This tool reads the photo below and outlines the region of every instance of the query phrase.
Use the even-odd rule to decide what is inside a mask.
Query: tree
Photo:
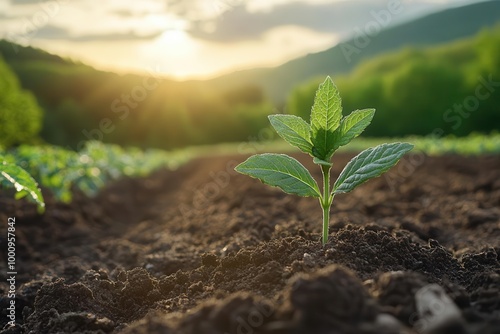
[[[41,128],[43,113],[32,94],[21,89],[17,78],[0,57],[0,146],[7,148],[16,145],[33,141],[37,136]]]

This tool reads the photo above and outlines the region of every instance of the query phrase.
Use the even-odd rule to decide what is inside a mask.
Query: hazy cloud
[[[321,32],[330,32],[340,34],[348,32],[348,29],[356,25],[365,23],[372,19],[370,11],[384,9],[387,5],[387,1],[343,1],[332,3],[322,3],[314,5],[298,2],[292,2],[274,7],[272,11],[262,12],[249,12],[245,5],[238,5],[227,11],[209,26],[206,21],[194,21],[189,32],[196,37],[221,42],[231,42],[245,40],[257,39],[273,28],[286,25],[294,25],[304,27]]]
[[[348,1],[308,0],[285,1],[281,0],[268,0],[269,4],[265,6],[266,10],[251,10],[257,5],[257,1],[253,2],[238,0],[168,0],[168,2],[177,3],[188,12],[180,13],[189,17],[189,8],[189,4],[195,5],[202,1],[214,8],[220,8],[220,13],[211,20],[207,19],[192,19],[189,32],[193,37],[224,43],[239,41],[260,39],[262,35],[276,27],[288,25],[298,26],[322,33],[333,33],[339,35],[346,35],[351,34],[354,27],[363,25],[374,20],[373,11],[377,12],[388,7],[390,0],[352,0]],[[426,13],[446,8],[485,0],[401,0],[402,13],[391,18],[391,23],[399,22]]]
[[[66,29],[61,27],[50,25],[48,25],[41,28],[36,31],[36,37],[41,39],[52,40],[62,40],[86,42],[101,41],[128,41],[145,40],[154,39],[164,32],[160,31],[153,33],[144,35],[140,35],[133,31],[125,32],[119,32],[99,34],[73,35]]]
[[[48,39],[67,39],[68,37],[68,30],[64,28],[58,26],[50,25],[46,25],[35,31],[37,38]]]
[[[152,13],[149,11],[141,11],[126,9],[118,9],[110,11],[110,13],[124,19],[133,18],[140,18]]]
[[[245,5],[246,0],[165,0],[165,4],[166,12],[189,20],[199,20],[212,19],[231,9],[240,5]]]
[[[118,10],[114,10],[112,13],[118,16],[125,18],[134,17],[139,15],[137,13],[130,10],[124,9],[120,9]]]
[[[34,4],[38,4],[44,1],[36,0],[10,0],[11,5],[21,5]],[[6,0],[2,0],[4,1]]]
[[[161,35],[163,31],[142,35],[140,35],[134,32],[117,33],[99,34],[92,34],[86,35],[74,36],[70,38],[73,41],[80,41],[84,42],[89,41],[129,41],[146,40],[150,40],[155,38]]]

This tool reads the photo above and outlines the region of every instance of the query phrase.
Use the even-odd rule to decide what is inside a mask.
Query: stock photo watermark
[[[245,2],[242,0],[212,0],[211,3],[212,8],[213,8],[217,15],[227,11],[232,9],[237,6],[242,4]]]
[[[193,191],[191,205],[181,204],[178,207],[184,219],[189,219],[189,213],[195,211],[200,211],[209,206],[211,202],[221,194],[221,192],[229,186],[232,177],[233,177],[237,174],[234,170],[238,163],[236,160],[231,160],[226,163],[225,169],[216,172],[212,171],[209,174],[211,180],[208,182],[198,187]]]
[[[245,0],[169,0],[167,3],[167,12],[177,15],[199,19],[211,19],[216,17],[220,20],[220,15],[233,9],[245,3]]]
[[[400,15],[404,10],[404,1],[396,0],[392,0],[387,3],[386,9],[376,10],[371,10],[369,15],[373,18],[362,26],[356,26],[353,30],[352,44],[348,42],[340,43],[340,48],[347,63],[351,63],[353,55],[359,55],[363,49],[367,48],[375,37],[379,35],[381,31],[390,25],[393,21],[395,16]]]
[[[462,325],[462,316],[460,311],[454,302],[446,293],[442,287],[437,284],[429,284],[417,291],[415,295],[415,301],[417,312],[413,313],[409,320],[410,325],[419,333],[435,333],[445,331],[449,328],[454,328],[456,331],[458,326]]]
[[[272,316],[274,312],[272,308],[268,306],[261,304],[255,304],[251,309],[246,317],[237,316],[236,320],[238,323],[237,329],[237,334],[252,334],[256,332],[254,331],[264,325],[266,319]]]
[[[456,103],[452,106],[444,111],[442,118],[445,123],[450,125],[453,130],[459,129],[462,125],[464,120],[470,117],[472,113],[476,112],[480,108],[481,102],[490,98],[492,93],[500,86],[500,81],[495,81],[491,74],[486,78],[483,76],[478,77],[478,81],[473,94],[466,96],[460,103]],[[413,154],[403,158],[393,171],[384,175],[386,181],[392,191],[396,191],[397,187],[413,174],[426,160],[427,156],[422,152],[417,151]],[[443,137],[446,132],[443,128],[435,128],[427,137],[431,139],[438,139]]]
[[[478,79],[479,82],[476,86],[474,94],[468,96],[460,103],[453,104],[453,107],[446,110],[443,115],[443,120],[447,123],[452,123],[452,129],[457,130],[462,124],[463,120],[469,118],[472,113],[478,110],[481,102],[487,100],[496,89],[496,88],[500,87],[500,81],[494,81],[491,74],[490,74],[486,80],[482,75]]]
[[[198,187],[193,191],[192,198],[190,205],[180,204],[178,208],[184,220],[188,220],[192,212],[202,212],[202,210],[208,207],[212,201],[218,197],[230,184],[231,178],[239,174],[233,169],[240,163],[235,160],[229,160],[226,164],[223,170],[209,172],[210,181]],[[245,155],[254,154],[260,151],[265,147],[265,143],[276,138],[273,131],[269,126],[260,130],[257,135],[250,136],[247,141],[239,144],[236,153]]]
[[[91,129],[83,129],[82,133],[85,138],[77,144],[77,150],[82,150],[87,140],[93,140],[102,141],[105,135],[111,134],[116,128],[116,123],[124,120],[129,117],[131,111],[137,108],[141,102],[145,101],[150,94],[159,87],[163,79],[160,74],[158,66],[155,70],[148,70],[149,76],[143,78],[141,84],[134,86],[128,93],[124,93],[119,97],[114,99],[111,103],[110,108],[112,112],[117,118],[113,120],[107,117],[103,118],[99,121],[98,127]]]
[[[39,8],[33,15],[24,18],[18,29],[17,29],[6,34],[5,39],[13,43],[12,46],[15,52],[19,52],[18,44],[26,46],[31,44],[31,41],[36,37],[37,33],[41,28],[46,27],[53,18],[60,14],[61,8],[68,3],[68,0],[52,0],[50,1],[41,1],[37,3]]]
[[[14,327],[16,323],[16,278],[17,274],[16,267],[16,230],[15,226],[16,222],[16,217],[9,217],[7,224],[7,269],[6,276],[7,274],[8,293],[7,297],[9,301],[7,309],[8,326]]]

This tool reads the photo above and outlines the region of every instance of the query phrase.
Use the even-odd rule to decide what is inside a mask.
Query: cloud
[[[124,9],[116,9],[118,10],[114,10],[112,13],[120,17],[127,18],[138,16],[138,14],[130,10]]]
[[[34,32],[38,38],[47,39],[66,39],[68,36],[68,30],[64,28],[52,25],[47,25],[42,27]]]
[[[63,40],[81,42],[110,41],[127,41],[148,40],[156,38],[164,32],[162,31],[142,35],[132,31],[124,32],[117,32],[101,34],[72,35],[68,29],[52,25],[48,25],[39,29],[35,32],[36,38],[51,40]]]
[[[245,3],[245,0],[166,0],[165,3],[166,12],[170,14],[190,20],[200,20],[213,19],[225,12],[237,6]]]
[[[10,4],[13,5],[22,5],[33,4],[37,4],[41,2],[42,1],[36,0],[10,0]]]
[[[297,0],[293,1],[285,0],[256,0],[249,2],[240,0],[169,0],[187,11],[183,13],[189,20],[189,8],[195,10],[197,4],[202,1],[220,10],[219,15],[213,16],[211,20],[206,18],[191,19],[189,33],[194,37],[216,42],[229,43],[240,41],[261,39],[263,35],[280,26],[298,26],[322,33],[333,33],[337,35],[346,36],[352,34],[352,29],[357,26],[362,26],[374,19],[372,13],[386,9],[392,1],[386,0],[352,0],[348,1],[330,0]],[[394,23],[430,12],[447,8],[453,5],[461,5],[484,0],[400,0],[403,12],[392,18]]]
[[[131,32],[121,33],[95,34],[75,36],[70,38],[73,41],[80,41],[84,42],[89,41],[95,42],[96,41],[131,41],[146,40],[150,40],[154,39],[159,36],[164,32],[162,31],[156,32],[148,34],[142,35],[138,34],[134,32],[130,31]]]
[[[215,21],[208,25],[206,21],[200,20],[192,22],[189,33],[195,37],[218,42],[230,42],[259,39],[262,35],[276,27],[290,25],[303,27],[320,32],[330,32],[338,34],[347,33],[349,28],[366,22],[371,19],[370,11],[384,9],[387,5],[387,1],[380,1],[345,1],[330,3],[320,3],[313,5],[302,2],[291,2],[277,6],[268,11],[250,12],[245,4],[240,4],[225,12]]]

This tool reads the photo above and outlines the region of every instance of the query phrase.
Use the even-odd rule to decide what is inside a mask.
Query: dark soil
[[[57,203],[46,193],[47,213],[38,217],[33,205],[11,199],[5,194],[0,198],[1,256],[6,259],[7,217],[16,217],[17,294],[16,303],[17,326],[10,328],[7,324],[8,290],[5,260],[0,269],[1,312],[0,333],[180,333],[193,334],[378,333],[500,333],[500,157],[467,158],[458,156],[430,157],[413,155],[407,158],[386,176],[370,181],[350,194],[337,196],[333,205],[329,244],[323,247],[320,242],[321,211],[316,199],[292,197],[248,177],[235,174],[231,169],[244,158],[240,156],[195,160],[176,171],[160,171],[144,179],[122,180],[105,188],[97,198],[89,199],[76,192],[72,205]],[[340,155],[332,173],[337,174],[351,156]],[[307,162],[309,157],[299,156],[309,167],[320,170]]]

